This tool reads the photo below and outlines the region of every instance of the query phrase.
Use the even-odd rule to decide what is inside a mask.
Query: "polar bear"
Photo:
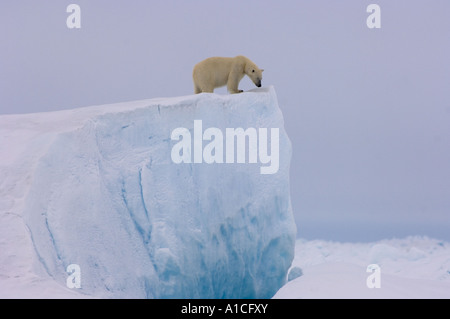
[[[231,58],[232,57],[211,57],[196,64],[193,70],[193,78],[195,94],[204,92],[213,93],[214,89],[220,87],[227,85],[229,93],[240,93],[244,91],[238,89],[239,83],[246,74],[249,77],[257,87],[261,87],[262,73],[264,70],[259,68],[249,59],[242,55]]]

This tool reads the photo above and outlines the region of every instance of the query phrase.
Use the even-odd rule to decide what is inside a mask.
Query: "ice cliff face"
[[[30,233],[35,255],[35,267],[40,274],[50,276],[62,285],[66,285],[68,264],[79,265],[81,272],[81,287],[78,292],[98,297],[131,298],[270,298],[285,283],[287,271],[293,258],[296,231],[290,203],[289,188],[290,142],[284,130],[282,113],[278,107],[275,90],[271,87],[234,95],[203,94],[176,98],[150,100],[52,113],[48,114],[46,127],[38,139],[46,141],[33,165],[32,181],[24,201],[23,216]],[[236,153],[234,161],[227,161],[226,133],[229,128],[255,129],[257,142],[252,146],[251,135],[247,136],[244,163],[240,163]],[[277,151],[275,146],[279,147],[277,170],[264,175],[261,168],[269,166],[268,155]],[[184,139],[171,133],[178,128],[178,132],[189,132],[191,140]],[[176,155],[189,160],[174,162],[173,155],[177,142]],[[198,135],[200,120],[203,134],[210,127],[212,135]],[[195,151],[203,150],[203,156],[200,162],[195,160]],[[235,153],[239,152],[239,137],[235,137]],[[278,129],[279,136],[271,135],[271,129]],[[267,135],[263,136],[261,128],[267,128]]]

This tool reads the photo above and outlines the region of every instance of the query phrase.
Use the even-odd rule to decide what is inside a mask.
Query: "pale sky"
[[[192,67],[206,57],[246,55],[264,70],[263,86],[274,85],[293,147],[291,170],[291,198],[300,238],[363,241],[411,235],[423,235],[450,240],[450,25],[448,0],[346,1],[241,1],[194,0],[190,1],[104,0],[7,0],[0,3],[0,114],[42,112],[127,101],[193,94]],[[68,29],[66,7],[73,2],[81,7],[81,29]],[[368,29],[366,8],[373,2],[381,7],[381,29]],[[243,79],[240,88],[246,90],[254,88],[249,79]],[[226,94],[225,88],[216,93]]]

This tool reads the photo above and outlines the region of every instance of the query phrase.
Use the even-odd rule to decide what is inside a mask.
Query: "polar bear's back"
[[[201,86],[208,86],[219,87],[223,86],[227,84],[228,78],[234,58],[226,57],[210,57],[200,62],[194,66],[193,73],[194,82],[199,84]]]

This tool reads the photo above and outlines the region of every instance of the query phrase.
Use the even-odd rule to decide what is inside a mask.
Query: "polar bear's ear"
[[[261,72],[264,72],[264,69],[261,69]]]

